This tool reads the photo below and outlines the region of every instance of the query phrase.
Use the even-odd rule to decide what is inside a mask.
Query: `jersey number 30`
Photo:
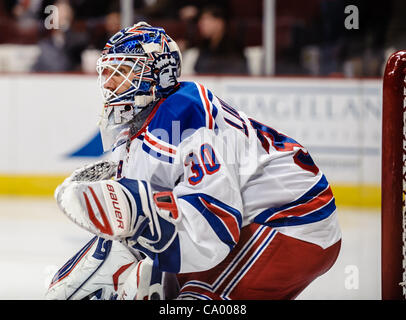
[[[185,166],[191,166],[192,175],[187,179],[191,185],[195,185],[201,182],[205,174],[210,175],[214,174],[219,170],[221,165],[217,161],[215,153],[211,145],[207,143],[203,143],[200,148],[200,152],[199,156],[194,153],[190,153],[186,158],[185,162]]]

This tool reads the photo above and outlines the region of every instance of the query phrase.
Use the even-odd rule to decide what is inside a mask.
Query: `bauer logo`
[[[111,212],[114,212],[115,217],[116,221],[116,227],[124,230],[125,229],[123,220],[123,216],[119,201],[121,201],[120,200],[112,184],[106,183],[107,192],[110,199],[109,206]],[[106,191],[105,189],[104,192]]]

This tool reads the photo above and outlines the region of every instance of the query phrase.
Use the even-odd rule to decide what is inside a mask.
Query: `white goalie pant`
[[[161,281],[155,283],[151,285],[152,265],[152,260],[148,258],[142,259],[140,255],[132,252],[124,245],[117,241],[108,240],[98,237],[94,237],[55,274],[45,295],[45,299],[56,300],[81,300],[85,299],[100,300],[116,299],[121,300],[170,299],[175,299],[178,291],[178,286],[175,275],[163,273]]]

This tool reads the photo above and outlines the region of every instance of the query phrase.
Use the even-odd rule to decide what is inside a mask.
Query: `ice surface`
[[[85,244],[91,239],[92,235],[75,225],[59,211],[54,200],[50,198],[8,198],[2,197],[0,201],[0,299],[29,300],[44,299],[44,293],[54,273]],[[343,236],[341,252],[336,263],[328,273],[318,278],[307,288],[302,292],[298,299],[340,299],[352,300],[375,299],[380,299],[380,210],[339,209],[339,218],[342,228]]]

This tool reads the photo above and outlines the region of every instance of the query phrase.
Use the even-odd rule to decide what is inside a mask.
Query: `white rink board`
[[[182,80],[193,80],[204,84],[217,95],[237,109],[295,139],[307,148],[318,165],[326,174],[331,183],[366,184],[380,184],[381,108],[381,80],[365,80],[290,78],[208,77],[182,78]],[[1,108],[2,122],[0,129],[0,147],[3,151],[0,160],[0,174],[68,174],[80,165],[96,160],[87,158],[72,158],[66,156],[87,144],[98,132],[97,124],[101,110],[101,99],[95,76],[83,75],[42,75],[29,74],[25,75],[0,75],[0,93],[3,99]]]

